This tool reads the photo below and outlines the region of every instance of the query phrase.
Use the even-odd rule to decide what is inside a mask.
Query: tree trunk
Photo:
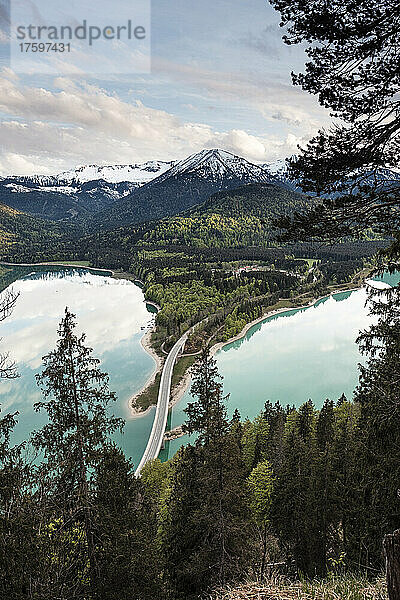
[[[397,530],[391,534],[387,534],[384,538],[383,547],[385,562],[387,583],[389,600],[400,600],[400,530]]]

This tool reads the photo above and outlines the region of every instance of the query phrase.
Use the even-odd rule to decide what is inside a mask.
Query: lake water
[[[321,407],[326,398],[336,400],[344,393],[350,399],[358,382],[358,365],[362,360],[356,341],[359,331],[368,327],[371,322],[366,306],[367,294],[365,288],[352,292],[337,293],[305,309],[289,310],[270,317],[252,327],[242,339],[225,345],[215,356],[219,371],[224,379],[224,393],[230,395],[227,405],[229,414],[238,408],[243,418],[253,418],[261,411],[266,400],[299,406],[311,398],[317,408]],[[185,420],[184,407],[193,399],[188,390],[179,404],[174,407],[170,426],[175,427]],[[188,438],[184,437],[169,443],[168,452],[171,457]],[[398,284],[399,273],[392,275],[385,275],[383,280],[390,285]]]
[[[144,417],[131,419],[128,407],[128,399],[144,385],[154,369],[154,360],[143,350],[140,341],[146,327],[151,326],[152,308],[145,304],[142,289],[129,281],[114,279],[107,275],[85,269],[59,269],[28,272],[12,285],[20,294],[14,313],[0,325],[1,351],[9,351],[18,364],[20,379],[0,382],[0,401],[3,412],[20,411],[19,422],[15,432],[16,441],[27,439],[31,431],[40,427],[45,421],[45,415],[33,412],[33,404],[40,399],[40,391],[36,385],[35,374],[41,369],[41,357],[55,347],[58,325],[66,306],[78,316],[78,331],[87,333],[87,345],[94,347],[94,355],[101,359],[101,368],[110,374],[110,388],[118,394],[118,401],[113,407],[113,413],[126,419],[125,433],[116,440],[137,465],[147,442],[154,415],[154,409]],[[361,359],[355,340],[360,329],[367,328],[371,321],[365,306],[367,295],[365,289],[353,292],[338,293],[306,309],[290,310],[268,318],[251,328],[243,339],[226,345],[216,354],[217,365],[224,378],[224,392],[230,394],[228,409],[230,414],[238,407],[243,418],[252,418],[261,411],[266,400],[299,406],[311,397],[316,407],[320,407],[326,398],[337,399],[344,393],[351,398],[358,379],[357,366]],[[192,399],[188,391],[174,408],[170,420],[171,427],[181,424],[185,419],[184,408]],[[170,443],[161,455],[164,459],[172,455],[188,438],[181,438]],[[399,275],[384,278],[390,284],[398,283]]]
[[[43,356],[55,347],[58,326],[66,306],[77,315],[78,333],[85,332],[87,336],[87,345],[94,348],[94,355],[101,359],[101,368],[110,374],[110,388],[118,394],[118,402],[112,406],[112,413],[127,419],[123,435],[116,438],[126,453],[137,464],[146,445],[153,418],[154,411],[139,419],[130,419],[128,404],[129,398],[144,385],[154,369],[155,362],[142,347],[140,341],[144,332],[142,328],[150,325],[155,312],[145,303],[141,288],[128,281],[115,279],[106,275],[83,269],[56,269],[52,271],[39,271],[29,274],[29,268],[25,277],[15,282],[12,286],[20,295],[12,315],[0,325],[1,351],[8,351],[17,363],[20,376],[17,380],[0,382],[0,401],[2,412],[19,411],[19,422],[15,431],[15,441],[21,441],[28,438],[31,431],[40,427],[46,420],[45,414],[33,411],[33,404],[42,397],[34,376],[40,370]]]

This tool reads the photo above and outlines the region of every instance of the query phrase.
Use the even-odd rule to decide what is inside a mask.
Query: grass
[[[346,575],[335,575],[323,580],[317,579],[294,583],[273,580],[269,583],[250,583],[235,587],[228,587],[218,591],[214,595],[210,596],[210,600],[387,600],[386,586],[383,577],[372,582],[363,576],[348,574]]]
[[[154,382],[147,387],[134,401],[134,406],[144,411],[148,409],[149,407],[157,404],[158,394],[161,376],[159,372],[155,378]]]
[[[151,384],[134,400],[134,406],[144,411],[149,407],[157,404],[158,396],[161,375],[159,372],[156,376],[155,381]],[[173,373],[171,388],[173,390],[177,387],[182,380],[187,370],[193,363],[196,357],[181,357],[176,364]]]
[[[130,273],[122,271],[115,271],[114,274],[114,278],[119,279],[124,279],[135,282],[136,280],[137,282],[137,277]]]
[[[177,362],[174,368],[172,379],[171,389],[173,390],[178,387],[185,375],[188,369],[192,366],[195,361],[197,357],[195,356],[186,356],[188,357],[182,356]]]
[[[311,258],[296,258],[295,256],[294,260],[301,261],[306,261],[308,264],[309,268],[313,267],[314,265],[318,260],[319,259]]]

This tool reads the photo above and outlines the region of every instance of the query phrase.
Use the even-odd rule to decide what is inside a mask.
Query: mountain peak
[[[152,183],[163,181],[170,178],[177,178],[182,176],[195,177],[212,181],[231,180],[246,181],[246,183],[267,183],[271,181],[271,175],[261,167],[227,151],[216,148],[211,149],[205,149],[178,162],[170,169],[159,177]]]

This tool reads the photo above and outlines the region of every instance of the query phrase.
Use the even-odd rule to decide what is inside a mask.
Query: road
[[[172,376],[174,365],[179,354],[183,348],[190,332],[186,332],[175,344],[168,355],[165,361],[161,377],[157,404],[156,411],[152,428],[147,445],[141,460],[135,472],[136,476],[140,476],[141,471],[146,463],[157,458],[162,446],[167,421],[169,406]]]

